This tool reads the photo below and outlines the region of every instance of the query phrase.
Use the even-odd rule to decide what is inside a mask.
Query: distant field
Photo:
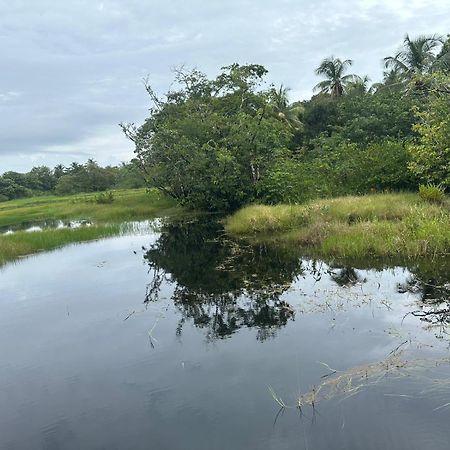
[[[80,194],[68,196],[44,196],[34,197],[0,203],[0,228],[20,224],[53,219],[88,219],[98,222],[114,222],[143,219],[176,211],[176,207],[173,201],[163,196],[156,190],[147,191],[146,189],[113,190],[114,200],[111,204],[97,204],[96,199],[99,193]]]
[[[0,227],[5,229],[12,226],[48,220],[70,220],[85,219],[94,221],[94,225],[88,227],[56,229],[48,229],[38,232],[31,232],[19,231],[9,235],[0,235],[0,265],[26,255],[43,251],[51,250],[71,243],[87,241],[116,235],[121,232],[120,222],[146,219],[173,214],[180,211],[172,201],[164,197],[157,190],[136,189],[138,190],[121,190],[113,191],[114,201],[108,204],[97,204],[96,199],[97,194],[82,194],[62,197],[54,196],[35,197],[0,203]]]

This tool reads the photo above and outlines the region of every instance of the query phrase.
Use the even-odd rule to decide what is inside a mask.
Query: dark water
[[[203,219],[164,226],[161,233],[132,235],[75,246],[33,257],[0,269],[0,449],[235,449],[448,449],[450,440],[450,380],[448,320],[449,279],[448,262],[440,261],[427,265],[370,269],[303,259],[288,250],[237,243],[225,237],[219,226]],[[300,395],[304,399],[301,409],[295,408]],[[286,407],[281,409],[268,388]]]

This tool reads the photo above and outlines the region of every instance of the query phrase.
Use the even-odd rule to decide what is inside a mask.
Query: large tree
[[[287,148],[292,137],[292,129],[286,122],[272,113],[272,90],[262,90],[266,69],[259,65],[233,65],[223,68],[219,76],[211,80],[199,71],[176,70],[177,89],[168,92],[164,98],[157,97],[151,87],[146,85],[154,104],[149,117],[142,126],[137,127],[132,124],[121,125],[127,136],[133,140],[136,146],[135,152],[149,183],[174,198],[180,203],[189,207],[213,210],[228,210],[233,209],[254,198],[259,182],[268,169],[277,159],[288,152]]]

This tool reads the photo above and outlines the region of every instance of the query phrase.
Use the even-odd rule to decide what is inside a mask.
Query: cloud
[[[323,58],[332,54],[355,60],[354,71],[367,75],[374,81],[381,77],[381,58],[396,51],[405,34],[448,33],[449,0],[290,0],[231,0],[227,1],[175,0],[164,2],[157,0],[67,0],[59,3],[52,0],[12,1],[0,0],[0,36],[2,40],[2,56],[0,63],[0,173],[13,167],[27,170],[38,161],[70,163],[73,158],[94,157],[102,163],[120,160],[130,154],[130,145],[121,134],[117,123],[123,121],[141,122],[147,113],[149,102],[140,80],[148,74],[157,91],[162,92],[169,87],[172,80],[171,67],[183,64],[196,66],[212,77],[221,66],[237,61],[241,63],[252,62],[263,64],[268,68],[270,81],[290,86],[292,99],[308,97],[316,81],[313,70]]]

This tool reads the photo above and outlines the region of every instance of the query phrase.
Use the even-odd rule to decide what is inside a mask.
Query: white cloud
[[[33,163],[32,156],[41,161],[60,160],[67,163],[80,149],[102,162],[122,159],[131,153],[116,124],[121,121],[142,121],[147,112],[148,102],[140,80],[148,74],[157,91],[161,92],[168,88],[172,80],[169,68],[183,63],[200,68],[212,77],[221,66],[234,62],[252,62],[264,64],[269,70],[270,81],[290,86],[292,99],[307,97],[317,82],[313,70],[323,58],[332,54],[355,60],[355,72],[369,75],[374,82],[381,77],[381,58],[396,51],[407,31],[412,35],[449,32],[450,2],[446,0],[236,0],[205,2],[201,0],[173,0],[165,2],[158,0],[105,0],[94,2],[90,0],[66,0],[62,3],[51,0],[16,0],[12,2],[1,1],[0,35],[2,39],[2,56],[0,63],[0,172],[17,165],[27,170]]]

